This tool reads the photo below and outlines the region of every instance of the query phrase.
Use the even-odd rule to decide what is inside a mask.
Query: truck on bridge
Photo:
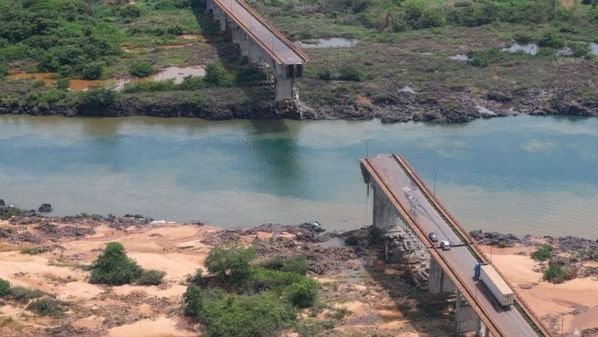
[[[475,267],[475,278],[483,283],[490,291],[503,308],[509,308],[514,302],[514,293],[494,268],[493,266],[488,264],[478,263]]]

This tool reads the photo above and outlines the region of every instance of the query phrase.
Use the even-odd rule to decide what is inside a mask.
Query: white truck
[[[475,278],[481,281],[490,291],[500,304],[503,308],[510,308],[514,301],[514,294],[512,290],[506,283],[503,279],[497,272],[492,265],[478,263],[475,268]]]

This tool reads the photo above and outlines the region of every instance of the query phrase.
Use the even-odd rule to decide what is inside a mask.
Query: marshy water
[[[69,118],[2,115],[0,122],[0,198],[23,208],[35,208],[44,202],[52,202],[56,214],[93,213],[112,214],[139,213],[159,219],[184,221],[199,220],[227,227],[248,226],[270,222],[290,224],[317,219],[327,228],[338,229],[358,227],[371,221],[371,197],[367,195],[358,164],[359,158],[380,153],[403,153],[449,208],[467,228],[526,234],[575,235],[598,239],[598,119],[523,116],[474,121],[468,124],[446,125],[415,123],[385,125],[377,121],[356,122],[338,121],[234,121],[210,122],[194,119],[163,119],[140,117],[116,118]]]

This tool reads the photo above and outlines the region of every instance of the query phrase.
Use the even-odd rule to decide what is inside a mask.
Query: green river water
[[[371,195],[369,201],[357,161],[367,154],[400,153],[404,155],[432,188],[435,178],[437,195],[468,229],[540,235],[573,235],[598,239],[598,119],[523,116],[474,121],[468,124],[446,125],[415,123],[383,125],[378,121],[357,122],[337,121],[237,121],[210,122],[193,119],[162,119],[142,117],[114,118],[69,118],[1,115],[0,120],[0,198],[22,208],[35,208],[44,202],[51,202],[57,215],[88,213],[113,214],[138,213],[158,219],[182,221],[198,220],[226,227],[250,226],[265,223],[294,224],[317,219],[329,229],[352,229],[371,222]]]

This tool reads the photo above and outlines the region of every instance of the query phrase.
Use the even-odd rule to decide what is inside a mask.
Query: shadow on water
[[[258,189],[285,196],[296,196],[305,197],[307,192],[305,187],[306,173],[301,158],[300,147],[297,143],[297,135],[300,129],[294,128],[289,128],[284,120],[278,120],[260,121],[252,120],[248,123],[249,139],[247,143],[249,161],[255,163],[256,173],[263,175],[264,179],[258,181],[268,185],[263,187],[258,186]]]

